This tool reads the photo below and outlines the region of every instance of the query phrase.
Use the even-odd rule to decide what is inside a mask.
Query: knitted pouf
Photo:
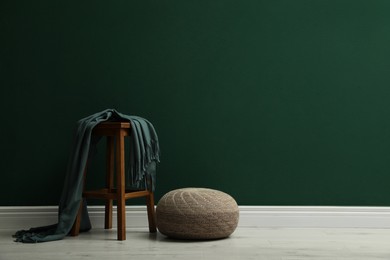
[[[158,203],[156,211],[157,226],[160,232],[168,237],[180,239],[196,239],[201,240],[225,238],[232,234],[237,227],[239,216],[239,210],[236,201],[229,195],[223,192],[217,190],[202,188],[184,188],[171,191],[164,195]]]

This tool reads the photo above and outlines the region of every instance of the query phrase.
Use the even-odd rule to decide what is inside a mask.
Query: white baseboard
[[[239,226],[244,227],[261,227],[284,228],[371,228],[390,228],[390,207],[347,207],[325,206],[240,206],[240,221]]]
[[[239,227],[278,228],[384,228],[390,228],[390,207],[334,207],[312,206],[239,206],[240,214]],[[0,207],[0,229],[25,229],[38,226],[53,224],[57,222],[57,206],[34,206],[30,207]],[[128,206],[126,211],[127,225],[128,228],[144,228],[148,227],[147,220],[146,206]],[[104,208],[101,206],[89,206],[88,208],[93,227],[102,229],[104,221]],[[117,222],[113,221],[114,228]],[[114,209],[114,221],[116,212]]]

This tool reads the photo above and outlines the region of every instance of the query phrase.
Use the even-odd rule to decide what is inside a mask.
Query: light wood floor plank
[[[68,237],[64,240],[37,244],[25,244],[13,242],[12,235],[15,230],[0,230],[0,260],[39,259],[45,260],[80,259],[92,259],[96,260],[105,259],[123,260],[134,259],[140,260],[147,259],[183,259],[187,260],[218,259],[225,260],[234,259],[279,260],[324,259],[334,260],[341,259],[360,260],[390,259],[390,229],[359,229],[331,228],[290,229],[284,228],[238,228],[229,239],[199,242],[170,240],[159,233],[150,235],[146,227],[145,229],[127,229],[127,241],[116,241],[116,230],[94,229],[87,233],[83,233],[76,237]]]

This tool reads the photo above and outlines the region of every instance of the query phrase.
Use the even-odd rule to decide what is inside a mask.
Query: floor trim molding
[[[317,227],[322,228],[390,228],[390,207],[372,207],[332,206],[240,206],[240,214],[241,220],[239,225],[245,227],[273,227],[277,228],[281,227],[290,228],[313,228]]]
[[[239,227],[276,228],[312,228],[316,227],[323,228],[390,228],[390,207],[360,207],[306,206],[239,206],[240,212],[240,216]],[[31,227],[53,224],[57,222],[57,206],[50,206],[12,207],[0,206],[0,229],[25,229]],[[127,206],[126,211],[127,223],[127,227],[132,228],[147,227],[147,215],[145,206]],[[102,228],[104,221],[104,210],[103,206],[89,206],[89,214],[94,227]],[[114,209],[114,220],[116,212]],[[114,227],[116,221],[113,221]]]

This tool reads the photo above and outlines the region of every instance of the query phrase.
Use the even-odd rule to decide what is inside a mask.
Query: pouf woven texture
[[[156,212],[157,226],[159,231],[168,237],[180,239],[194,239],[199,240],[218,239],[227,237],[233,233],[237,226],[239,217],[239,210],[236,201],[229,195],[223,192],[217,190],[202,188],[184,188],[171,191],[164,195],[157,204]]]

